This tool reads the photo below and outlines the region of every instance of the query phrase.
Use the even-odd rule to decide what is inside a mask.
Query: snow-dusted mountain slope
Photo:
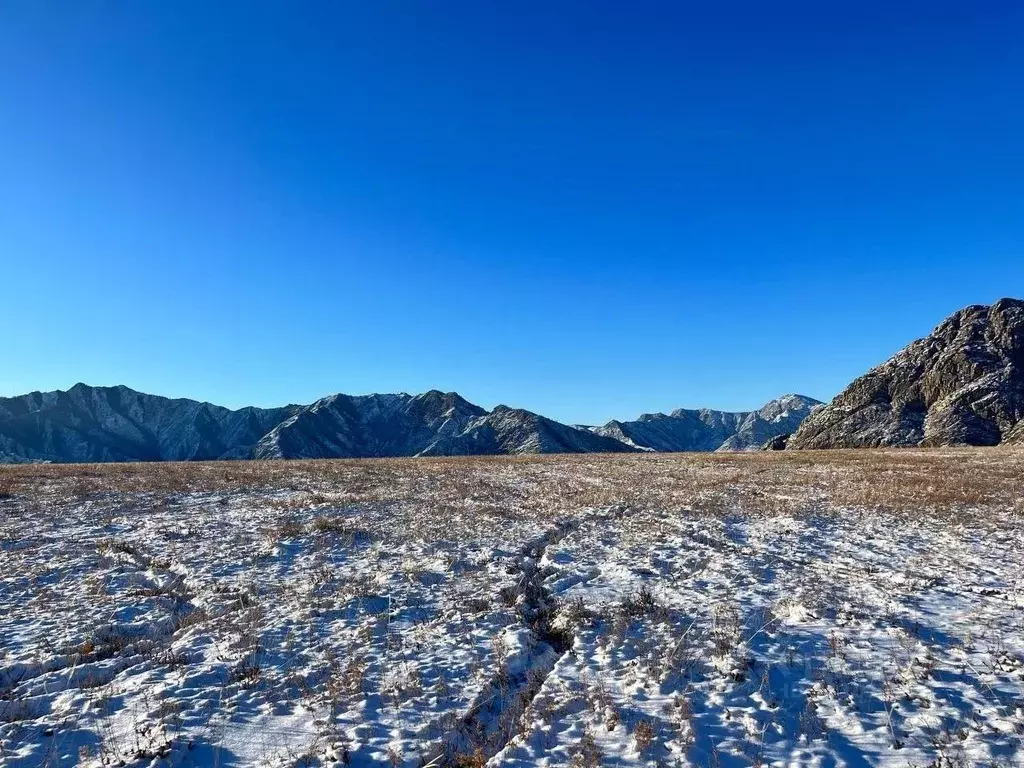
[[[592,428],[595,433],[613,438],[640,449],[662,452],[689,451],[715,451],[756,450],[773,437],[794,432],[799,425],[810,413],[821,405],[819,401],[800,395],[790,394],[771,401],[757,411],[732,413],[707,409],[692,410],[678,409],[669,413],[644,414],[634,421],[612,421],[602,427]]]
[[[440,438],[420,453],[424,455],[517,454],[556,453],[628,452],[635,449],[614,438],[559,423],[526,410],[499,405],[493,411],[474,420],[461,433]]]
[[[490,412],[452,392],[431,391],[421,394],[330,395],[309,405],[264,409],[252,407],[235,410],[186,399],[171,399],[139,392],[123,386],[98,388],[79,383],[69,390],[0,398],[0,462],[48,461],[55,462],[156,461],[173,460],[343,458],[503,454],[624,452],[636,450],[675,451],[743,450],[756,448],[775,435],[791,433],[818,402],[796,395],[785,396],[752,413],[678,410],[668,414],[647,414],[632,422],[613,421],[603,427],[569,426],[529,411],[500,405]]]
[[[562,424],[530,412],[498,405],[491,413],[456,394],[434,390],[421,394],[330,395],[309,405],[268,409],[246,408],[235,411],[202,402],[149,395],[124,387],[93,387],[80,383],[68,390],[0,398],[0,462],[42,461],[69,462],[195,460],[226,458],[343,458],[435,455],[618,452],[633,450],[616,440]]]
[[[258,458],[337,458],[414,456],[428,450],[438,441],[461,434],[472,422],[488,412],[456,394],[433,390],[420,395],[393,394],[354,396],[339,394],[324,398],[302,409],[270,431],[257,445],[254,454]],[[497,451],[474,450],[469,453],[485,453]]]
[[[792,434],[807,417],[823,406],[821,402],[805,396],[794,394],[788,394],[771,401],[759,409],[746,415],[735,434],[726,439],[716,450],[721,451],[750,450],[758,450],[768,441],[778,436]]]
[[[256,458],[319,458],[554,453],[620,452],[633,450],[617,441],[561,424],[528,411],[500,406],[489,412],[455,394],[433,391],[420,395],[375,395],[356,397],[337,395],[325,398],[302,410],[275,428],[261,440],[255,451]]]
[[[36,392],[14,398],[0,398],[0,461],[39,461],[72,462],[189,460],[249,457],[252,448],[263,435],[295,411],[297,406],[267,409],[249,407],[233,411],[216,405],[185,399],[172,399],[141,393],[123,386],[100,387],[77,384],[67,391]]]

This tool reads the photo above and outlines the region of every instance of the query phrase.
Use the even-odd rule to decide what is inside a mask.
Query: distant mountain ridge
[[[123,386],[95,387],[79,383],[67,391],[37,392],[0,400],[0,462],[48,461],[53,462],[167,461],[234,459],[362,458],[367,457],[656,451],[745,450],[757,447],[775,435],[793,431],[795,424],[816,401],[792,394],[751,413],[676,410],[671,414],[646,415],[634,422],[613,422],[598,428],[570,426],[528,411],[500,405],[489,411],[452,392],[431,391],[420,394],[331,395],[306,406],[229,409],[209,403],[150,395]]]
[[[452,392],[429,391],[421,394],[331,395],[308,405],[232,410],[209,403],[150,395],[123,386],[95,387],[80,383],[66,391],[38,392],[0,399],[0,462],[76,462],[330,458],[555,453],[729,451],[865,447],[1024,444],[1024,301],[1006,298],[991,305],[972,305],[953,314],[932,331],[852,383],[828,405],[799,394],[784,395],[751,412],[678,409],[669,413],[644,414],[632,421],[613,420],[602,426],[569,426],[529,411],[500,405],[489,411]]]
[[[642,414],[636,421],[612,421],[601,427],[590,427],[594,432],[617,440],[635,448],[659,452],[714,451],[735,451],[758,450],[770,439],[794,432],[803,420],[823,404],[819,401],[802,395],[788,394],[769,402],[754,412],[729,412],[706,409],[692,410],[678,409],[668,413]]]
[[[268,432],[254,447],[255,458],[352,458],[418,455],[446,436],[458,434],[475,419],[486,414],[485,409],[468,402],[456,393],[442,393],[436,390],[414,396],[395,394],[353,396],[338,394],[323,398],[301,409]]]
[[[0,398],[0,461],[108,462],[123,461],[198,460],[224,458],[247,458],[260,438],[275,425],[292,414],[298,406],[266,409],[250,407],[233,411],[213,404],[186,399],[171,399],[139,392],[123,386],[93,387],[79,383],[67,391],[37,392],[11,398]]]
[[[614,439],[573,426],[566,425],[522,409],[514,409],[499,404],[493,411],[474,420],[459,434],[439,440],[421,455],[519,454],[542,453],[602,453],[632,452],[634,448]]]

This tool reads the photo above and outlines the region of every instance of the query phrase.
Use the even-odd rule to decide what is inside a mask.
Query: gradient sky
[[[748,409],[790,390],[824,399],[962,306],[1024,293],[1024,3],[385,2],[15,2],[0,5],[0,271],[5,329],[0,346],[0,394],[113,383],[234,406],[307,402],[331,392],[455,390],[486,407],[505,402],[570,422],[597,422],[682,406]]]

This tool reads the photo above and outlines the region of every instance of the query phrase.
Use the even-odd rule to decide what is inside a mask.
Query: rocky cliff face
[[[827,406],[817,411],[802,424],[788,443],[787,449],[838,448],[884,446],[992,445],[1024,442],[1024,301],[1005,298],[990,306],[974,305],[959,311],[944,321],[927,337],[914,342],[884,363],[853,382]]]
[[[694,410],[678,409],[668,414],[645,414],[635,421],[613,421],[593,431],[641,449],[662,452],[685,451],[724,451],[757,450],[768,440],[779,435],[791,433],[821,402],[802,395],[785,395],[752,412],[726,412],[707,409]]]

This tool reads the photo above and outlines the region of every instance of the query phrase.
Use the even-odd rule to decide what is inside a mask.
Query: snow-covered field
[[[0,765],[381,765],[385,766],[688,765],[954,766],[1024,765],[1024,451],[974,450],[726,455],[650,455],[0,468]]]

